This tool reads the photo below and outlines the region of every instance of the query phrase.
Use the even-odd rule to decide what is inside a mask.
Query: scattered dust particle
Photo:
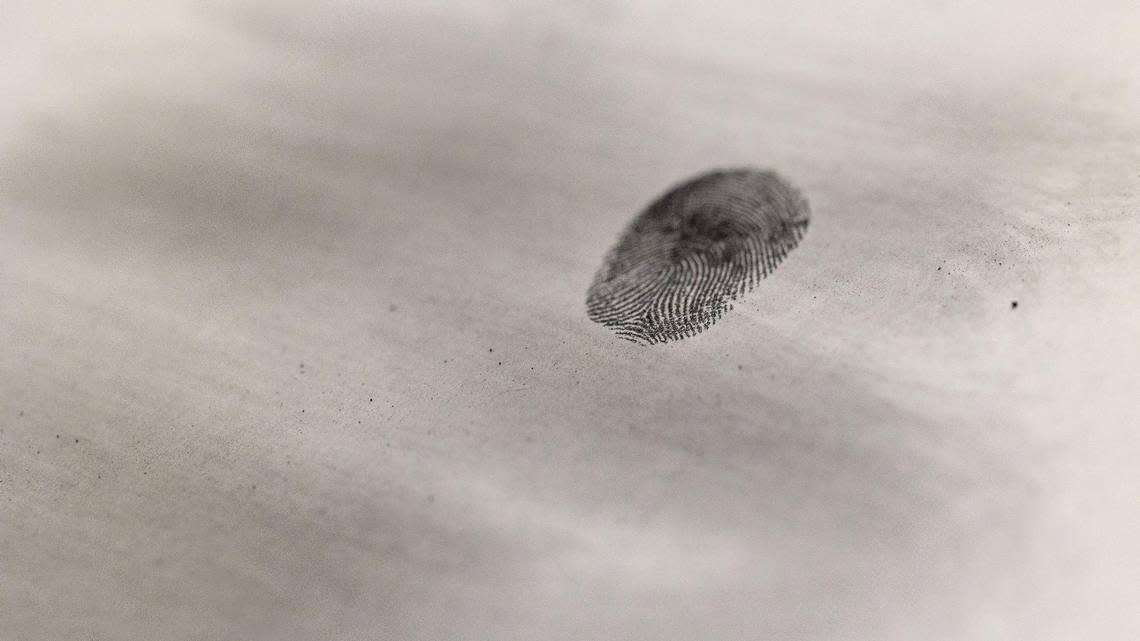
[[[396,312],[397,310],[397,306],[394,304],[390,304],[388,308],[390,312]]]
[[[1017,309],[1018,307],[1018,301],[1014,300],[1015,301],[1011,301],[1011,309]]]

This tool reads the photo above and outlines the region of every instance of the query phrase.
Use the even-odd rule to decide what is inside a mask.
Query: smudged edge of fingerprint
[[[697,335],[708,329],[733,307],[732,303],[753,288],[775,270],[804,237],[811,218],[810,204],[801,191],[773,170],[741,167],[709,170],[671,186],[635,216],[606,255],[587,292],[587,313],[590,319],[611,329],[621,338],[642,345],[672,342]],[[766,241],[760,233],[748,236],[743,243],[744,259],[723,263],[716,268],[700,267],[680,268],[677,262],[671,263],[641,283],[615,301],[608,276],[614,263],[620,259],[623,247],[636,231],[638,224],[656,208],[691,187],[715,177],[747,174],[766,190],[775,193],[781,206],[778,219],[787,223],[781,236]],[[683,257],[685,261],[695,260],[703,263],[700,252]],[[699,294],[691,296],[682,295],[695,287]],[[698,277],[703,270],[709,277]]]

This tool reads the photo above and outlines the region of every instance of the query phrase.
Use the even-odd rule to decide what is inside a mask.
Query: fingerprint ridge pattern
[[[734,169],[709,172],[672,188],[632,220],[615,247],[607,255],[587,293],[587,314],[592,320],[612,329],[620,337],[643,345],[682,340],[705,331],[731,309],[733,303],[772,273],[799,243],[807,230],[811,209],[801,193],[773,172],[751,169]]]

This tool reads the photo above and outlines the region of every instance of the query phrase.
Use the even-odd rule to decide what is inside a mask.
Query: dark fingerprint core
[[[732,169],[705,173],[668,191],[634,219],[604,261],[587,293],[587,309],[589,318],[614,330],[619,336],[638,343],[651,344],[677,340],[700,333],[717,321],[736,299],[773,271],[805,234],[810,215],[809,205],[799,191],[773,172],[751,169]]]

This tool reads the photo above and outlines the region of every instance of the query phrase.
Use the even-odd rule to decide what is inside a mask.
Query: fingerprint
[[[616,246],[608,253],[587,294],[588,317],[614,330],[618,336],[642,344],[669,342],[696,335],[715,323],[737,298],[774,271],[805,234],[810,216],[808,204],[799,191],[773,172],[753,169],[712,170],[671,189],[638,215],[626,229]]]

